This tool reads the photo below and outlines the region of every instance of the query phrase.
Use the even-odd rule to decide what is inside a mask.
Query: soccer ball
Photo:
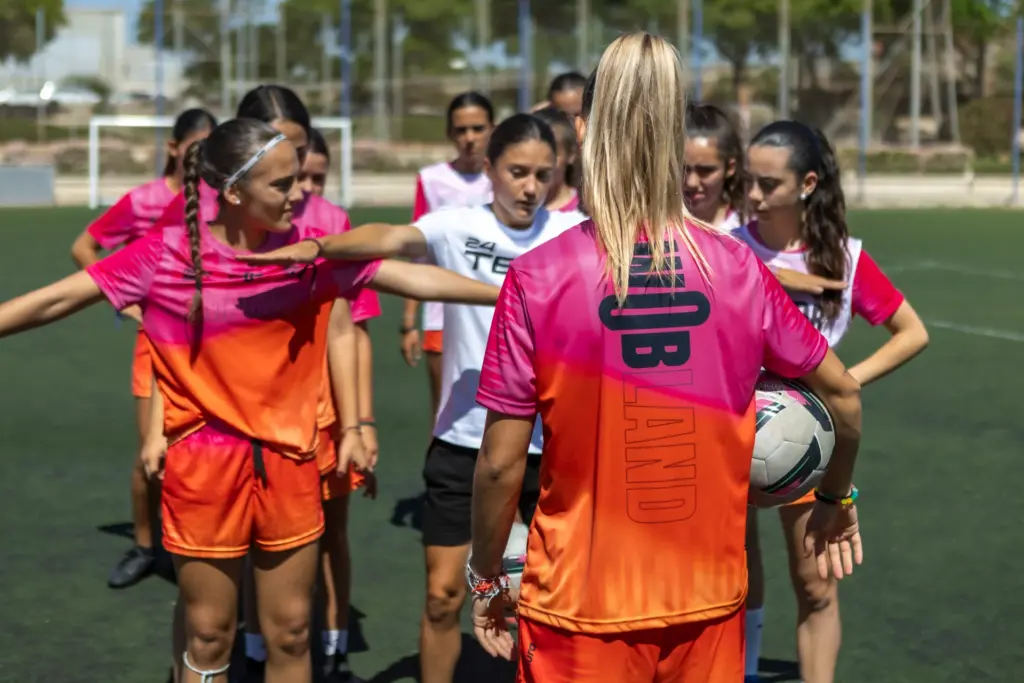
[[[832,419],[823,402],[807,387],[799,382],[764,373],[756,386],[756,436],[750,474],[750,502],[757,507],[773,507],[798,500],[818,484],[830,459],[835,443],[835,433]]]

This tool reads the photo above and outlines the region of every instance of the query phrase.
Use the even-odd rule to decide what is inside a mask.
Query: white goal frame
[[[174,126],[175,116],[125,115],[114,116],[95,116],[90,119],[89,126],[88,157],[89,179],[89,207],[94,209],[113,202],[100,196],[100,171],[99,167],[100,129],[105,127],[170,129]],[[315,117],[312,121],[313,126],[325,130],[338,130],[342,134],[341,153],[338,160],[338,170],[340,174],[340,205],[347,209],[352,205],[353,193],[353,149],[352,124],[350,119],[341,117]]]

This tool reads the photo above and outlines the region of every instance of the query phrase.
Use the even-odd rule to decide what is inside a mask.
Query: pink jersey
[[[744,543],[750,464],[755,434],[754,388],[763,367],[785,377],[799,377],[815,369],[828,351],[827,341],[807,322],[772,275],[745,245],[724,234],[689,228],[710,269],[710,285],[681,241],[664,277],[650,276],[650,248],[637,243],[625,308],[620,311],[597,244],[593,223],[588,221],[513,260],[495,310],[479,384],[478,402],[495,412],[527,418],[539,413],[544,431],[540,499],[531,529],[519,608],[520,616],[576,632],[615,633],[725,617],[743,605],[747,584]]]
[[[344,233],[352,228],[347,212],[318,195],[306,193],[303,200],[294,208],[293,222],[298,229],[315,229],[326,235]],[[375,292],[363,289],[351,303],[352,320],[357,323],[366,321],[381,315],[379,299]],[[216,190],[204,182],[200,182],[199,193],[200,217],[202,221],[211,222],[215,220],[219,211],[218,194]],[[179,195],[160,222],[179,223],[183,218],[185,201],[183,195]]]
[[[306,194],[303,201],[295,207],[293,221],[295,225],[301,229],[316,229],[328,234],[340,234],[351,230],[351,222],[346,211],[320,196],[313,194]],[[378,295],[373,290],[363,289],[351,302],[351,315],[355,323],[363,322],[382,315]]]
[[[102,248],[110,250],[138,239],[147,233],[159,220],[176,195],[168,186],[166,178],[160,178],[132,189],[100,216],[86,230]]]
[[[580,203],[580,196],[578,191],[574,191],[572,198],[569,202],[558,210],[560,212],[565,212],[578,211]]]
[[[329,304],[340,295],[352,295],[371,280],[379,267],[380,261],[354,263],[326,262],[303,266],[249,265],[235,259],[237,252],[213,237],[205,223],[201,225],[202,302],[204,311],[199,325],[187,319],[196,287],[186,227],[172,224],[151,233],[89,268],[88,272],[116,309],[139,303],[143,311],[143,327],[152,345],[155,372],[165,406],[165,427],[169,435],[183,435],[215,420],[295,457],[308,457],[317,444],[317,400],[323,376]],[[269,250],[307,238],[324,236],[323,231],[297,227],[285,234],[270,234],[260,251]]]

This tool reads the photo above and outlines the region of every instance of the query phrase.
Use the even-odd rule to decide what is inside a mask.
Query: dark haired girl
[[[319,260],[305,267],[245,264],[240,257],[300,242],[316,248],[323,231],[293,225],[293,213],[303,196],[296,182],[300,169],[296,147],[269,125],[249,119],[235,119],[216,128],[205,142],[191,147],[186,156],[184,222],[151,233],[79,273],[0,306],[0,337],[61,319],[105,298],[119,310],[137,304],[150,342],[168,446],[164,454],[147,451],[145,465],[150,476],[163,476],[162,517],[164,546],[173,554],[185,619],[184,680],[193,683],[225,683],[235,627],[238,592],[245,557],[252,545],[260,623],[268,645],[267,683],[307,683],[311,678],[308,638],[310,607],[318,560],[316,542],[323,530],[320,475],[314,455],[318,446],[317,413],[331,303],[368,286],[410,296],[485,305],[494,303],[498,289],[431,266],[372,260],[347,265]],[[216,189],[220,209],[214,221],[202,220],[199,209],[199,179]],[[342,424],[340,432],[359,434],[359,424]]]
[[[748,161],[751,182],[748,199],[756,220],[733,233],[750,245],[756,255],[781,277],[784,272],[799,276],[808,274],[843,284],[841,289],[823,289],[816,293],[790,288],[791,297],[807,318],[823,333],[832,348],[842,340],[855,315],[874,325],[884,325],[892,336],[865,360],[849,368],[849,373],[863,386],[885,376],[921,352],[929,342],[926,328],[908,301],[885,276],[859,240],[849,236],[839,170],[832,147],[820,132],[796,121],[777,121],[760,130],[749,146]],[[813,494],[779,510],[789,554],[791,579],[797,599],[798,616],[797,639],[802,679],[808,683],[832,683],[840,645],[840,621],[836,580],[820,578],[813,557],[804,553],[803,538],[814,500]],[[747,551],[749,570],[747,668],[748,681],[756,680],[763,606],[764,580],[755,514],[749,515]]]
[[[447,136],[456,148],[456,158],[450,162],[442,162],[422,168],[418,174],[412,220],[416,221],[426,214],[448,207],[466,207],[482,205],[490,201],[492,196],[491,180],[484,171],[485,152],[494,124],[494,113],[492,103],[482,94],[471,91],[459,94],[450,101],[447,111],[446,126]],[[400,332],[400,344],[403,357],[410,366],[416,366],[422,351],[426,353],[431,399],[431,425],[435,420],[440,400],[442,336],[443,318],[441,307],[435,303],[424,304],[423,323],[424,334],[421,340],[417,322],[418,303],[414,301],[407,301]]]
[[[98,261],[102,250],[111,250],[139,239],[154,226],[165,210],[182,188],[184,172],[183,163],[184,153],[192,143],[204,139],[217,124],[212,114],[202,109],[190,109],[181,113],[175,121],[167,145],[167,156],[162,177],[139,186],[130,191],[92,223],[75,240],[71,248],[72,258],[81,269]],[[152,570],[154,559],[152,528],[156,521],[159,501],[159,485],[148,483],[140,460],[136,458],[132,473],[131,492],[134,544],[113,569],[108,579],[108,585],[113,588],[123,588],[138,582]],[[132,367],[132,393],[136,400],[140,444],[145,442],[151,393],[152,363],[147,340],[140,328],[137,336]],[[130,307],[120,314],[139,322],[141,313],[137,307]]]
[[[483,283],[501,286],[513,259],[585,220],[577,212],[551,213],[542,208],[556,169],[557,144],[550,128],[544,122],[529,114],[517,114],[499,124],[491,134],[483,167],[493,184],[494,196],[491,204],[468,208],[449,208],[425,215],[410,226],[373,225],[321,240],[319,252],[312,244],[298,244],[254,258],[308,262],[319,254],[330,259],[351,260],[399,256],[415,259],[423,258]],[[446,351],[442,360],[442,399],[424,469],[426,493],[423,527],[427,574],[426,604],[421,626],[421,678],[427,683],[450,683],[461,646],[459,615],[466,596],[465,566],[470,538],[470,505],[474,468],[483,433],[486,411],[476,404],[477,383],[493,315],[491,308],[445,305],[444,313]],[[539,459],[542,435],[537,423],[529,449],[531,456],[519,512],[528,522],[539,494]]]
[[[582,179],[579,164],[579,151],[575,128],[569,117],[561,111],[552,107],[547,107],[534,113],[534,115],[549,125],[554,133],[558,142],[558,152],[555,173],[546,203],[546,208],[550,211],[573,211],[579,208],[579,187]]]
[[[588,79],[581,73],[573,71],[564,73],[557,76],[550,83],[547,95],[547,101],[534,107],[534,112],[549,106],[563,112],[571,119],[581,114],[583,93]]]
[[[742,224],[742,212],[745,196],[742,143],[734,125],[722,110],[711,104],[689,103],[686,114],[686,140],[684,156],[684,200],[693,217],[726,233]]]

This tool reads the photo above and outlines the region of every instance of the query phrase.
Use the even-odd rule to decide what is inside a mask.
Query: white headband
[[[284,134],[279,134],[268,142],[259,150],[237,171],[226,180],[223,186],[222,190],[227,190],[236,183],[244,176],[271,150],[281,142],[287,139]]]

